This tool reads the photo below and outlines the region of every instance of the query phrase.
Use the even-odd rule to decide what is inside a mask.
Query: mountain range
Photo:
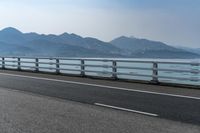
[[[32,56],[65,57],[108,57],[112,58],[116,57],[133,58],[200,58],[199,52],[195,52],[173,47],[161,42],[153,41],[145,39],[140,39],[132,37],[127,37],[123,36],[115,39],[109,42],[102,41],[95,38],[87,37],[85,38],[75,34],[64,33],[60,35],[55,35],[51,34],[47,35],[34,33],[24,33],[14,28],[10,27],[4,29],[0,31],[0,56]]]
[[[200,54],[200,48],[195,48],[183,47],[177,46],[177,48],[190,52],[197,53],[195,54]]]

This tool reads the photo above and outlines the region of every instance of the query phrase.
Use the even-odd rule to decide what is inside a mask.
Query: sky
[[[78,34],[84,37],[94,37],[104,41],[110,41],[113,39],[123,35],[128,36],[133,36],[139,38],[144,38],[152,40],[161,41],[174,46],[180,46],[200,48],[200,0],[0,0],[0,29],[8,27],[14,27],[23,32],[35,32],[43,34],[61,34],[65,32]]]

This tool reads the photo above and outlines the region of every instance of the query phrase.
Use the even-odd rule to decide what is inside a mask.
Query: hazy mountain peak
[[[11,34],[9,33],[14,34],[19,34],[23,33],[15,28],[11,27],[6,27],[8,28],[3,28],[5,29],[1,30],[1,32],[7,33]]]
[[[18,44],[25,41],[24,34],[18,30],[14,28],[10,27],[6,28],[0,31],[0,41],[3,42],[11,44]]]
[[[60,37],[69,37],[78,38],[82,38],[82,37],[78,35],[73,33],[70,34],[66,32],[62,34],[61,33]]]
[[[61,36],[69,36],[70,34],[66,32],[65,32],[60,35]]]
[[[82,39],[82,37],[76,34],[73,33],[69,34],[73,37],[77,38]]]
[[[133,36],[127,37],[129,36],[121,36],[117,38],[116,38],[110,42],[117,40],[125,41],[123,40],[130,41],[138,41],[136,40],[145,41],[151,41],[151,40],[146,39],[142,38],[138,38]],[[159,42],[157,41],[153,41],[154,42]]]
[[[146,58],[192,58],[199,57],[198,53],[194,54],[196,53],[186,51],[179,49],[173,47],[161,42],[144,39],[135,38],[123,36],[121,36],[111,41],[110,43],[119,48],[123,50],[131,56],[135,57]]]
[[[113,40],[122,39],[131,39],[129,37],[125,36],[121,36],[116,38]]]

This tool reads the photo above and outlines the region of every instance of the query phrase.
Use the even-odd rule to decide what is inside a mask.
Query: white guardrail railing
[[[200,63],[196,62],[181,62],[151,61],[147,61],[123,59],[102,59],[84,58],[78,59],[80,58],[49,58],[43,57],[39,58],[31,57],[0,57],[0,64],[2,69],[30,70],[37,72],[46,72],[46,71],[55,73],[60,74],[76,74],[82,76],[90,76],[107,77],[115,79],[119,79],[140,80],[149,81],[155,83],[163,82],[194,85],[200,86]]]

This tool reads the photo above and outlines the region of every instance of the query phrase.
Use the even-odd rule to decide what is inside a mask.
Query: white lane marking
[[[109,86],[103,85],[93,84],[80,82],[74,81],[61,80],[57,79],[44,78],[40,77],[28,76],[22,75],[12,74],[4,73],[0,73],[0,75],[11,76],[16,77],[27,78],[32,79],[43,80],[50,81],[59,82],[73,84],[81,85],[90,86],[105,88],[113,89],[118,90],[129,91],[134,92],[145,93],[149,94],[160,95],[174,97],[183,98],[196,100],[200,100],[200,97],[196,97],[183,95],[179,95],[167,93],[161,93],[152,91],[148,91],[133,89],[119,87]]]
[[[131,112],[145,115],[157,117],[159,116],[156,114],[146,112],[140,111],[129,109],[124,108],[120,107],[113,106],[99,103],[94,103],[95,105],[105,107],[119,110]]]

